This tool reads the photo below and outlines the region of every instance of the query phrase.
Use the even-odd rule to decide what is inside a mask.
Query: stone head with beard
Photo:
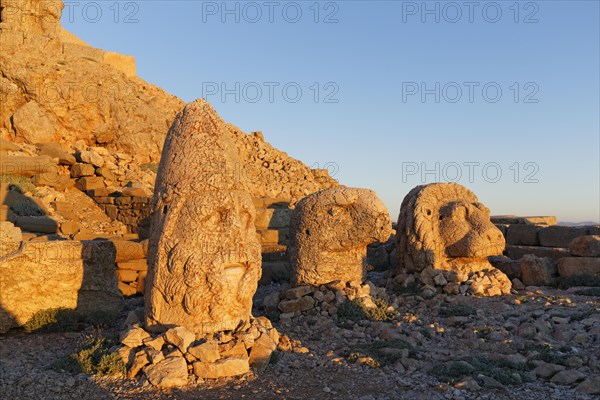
[[[223,122],[209,104],[202,99],[189,104],[178,114],[167,135],[157,176],[153,202],[151,229],[149,240],[147,289],[145,301],[147,329],[154,331],[161,331],[173,326],[184,326],[193,333],[206,333],[231,330],[250,319],[253,298],[261,273],[261,249],[254,228],[255,209],[239,173],[240,164],[235,147]]]

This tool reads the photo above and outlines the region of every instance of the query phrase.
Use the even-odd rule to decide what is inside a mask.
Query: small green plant
[[[280,360],[282,355],[280,351],[276,350],[271,353],[270,361],[269,359],[269,365],[276,365]]]
[[[373,301],[376,307],[366,307],[364,300],[359,298],[360,299],[346,300],[338,307],[338,317],[342,320],[348,320],[356,322],[363,320],[384,321],[392,321],[396,316],[398,312],[389,310],[390,304],[381,299],[376,299]]]
[[[53,308],[37,311],[22,327],[28,332],[65,332],[81,330],[83,324],[87,324],[95,326],[110,326],[115,323],[115,319],[109,313],[98,311],[87,314],[82,314],[73,309],[61,308]]]
[[[511,362],[505,359],[495,359],[483,357],[471,357],[460,360],[452,361],[437,365],[430,371],[430,374],[442,381],[453,384],[469,376],[477,379],[480,374],[490,377],[505,385],[518,384],[528,380],[527,374],[528,366],[524,363],[517,363]]]
[[[421,292],[421,287],[418,283],[414,282],[412,282],[405,285],[407,286],[401,285],[393,290],[396,295],[401,295],[410,296],[419,295]]]
[[[451,361],[441,364],[435,365],[429,373],[440,380],[448,383],[453,384],[466,377],[471,375],[475,372],[475,368],[471,365],[465,361],[460,360],[458,361]]]
[[[8,183],[11,189],[19,191],[20,193],[33,192],[35,189],[35,185],[31,181],[31,179],[26,177],[9,174],[0,174],[0,182]]]
[[[64,332],[77,330],[79,317],[75,310],[63,308],[52,308],[38,311],[22,327],[28,332],[32,332],[36,331],[41,332]]]
[[[459,316],[469,316],[475,313],[475,310],[471,307],[465,304],[454,303],[452,304],[443,304],[439,310],[438,315],[442,317]]]
[[[360,344],[353,347],[346,357],[349,362],[356,362],[357,359],[363,357],[369,357],[373,359],[375,363],[366,363],[369,365],[376,367],[395,363],[401,359],[403,355],[408,355],[410,358],[416,356],[416,350],[411,344],[399,339],[386,341],[376,341]]]
[[[346,300],[338,307],[337,314],[340,320],[348,320],[357,322],[358,321],[368,319],[362,307],[355,301]]]
[[[78,351],[60,359],[50,365],[51,369],[68,372],[74,374],[84,373],[90,375],[96,374],[103,375],[125,375],[126,367],[118,354],[109,352],[109,348],[115,344],[113,340],[110,340],[98,333],[85,337]]]
[[[159,164],[155,163],[145,163],[141,165],[141,169],[143,170],[147,170],[157,173],[159,166]]]
[[[547,344],[541,344],[532,346],[527,350],[537,353],[533,356],[531,360],[540,360],[545,362],[554,364],[565,365],[566,361],[568,357],[568,354],[563,353],[551,345]],[[533,364],[530,361],[529,366],[533,368]]]
[[[494,329],[490,326],[484,326],[482,327],[478,327],[474,328],[474,330],[478,338],[486,338],[493,330]]]
[[[589,275],[578,275],[562,278],[559,283],[559,288],[566,289],[572,287],[580,286],[593,287],[600,287],[600,277],[593,276]]]

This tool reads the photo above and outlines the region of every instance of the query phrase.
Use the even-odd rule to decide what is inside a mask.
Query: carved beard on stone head
[[[174,325],[183,326],[194,333],[205,333],[235,329],[242,322],[248,321],[251,317],[252,299],[261,274],[261,249],[254,226],[255,209],[245,183],[237,172],[240,162],[234,145],[224,123],[208,103],[202,99],[189,104],[178,114],[167,135],[156,181],[148,253],[148,272],[145,297],[146,309],[146,325],[149,330],[160,331]]]
[[[156,273],[153,296],[161,296],[154,302],[162,305],[153,307],[152,314],[163,325],[183,325],[193,332],[212,332],[234,329],[251,315],[252,297],[256,290],[261,271],[261,255],[258,247],[248,243],[248,238],[255,238],[254,218],[255,211],[248,194],[236,191],[210,192],[192,202],[173,203],[171,209],[167,208],[165,218],[173,221],[165,221],[164,226],[172,227],[172,238],[179,238],[158,243],[163,249],[158,255],[159,268]],[[195,228],[192,236],[188,224],[184,221],[193,221]]]

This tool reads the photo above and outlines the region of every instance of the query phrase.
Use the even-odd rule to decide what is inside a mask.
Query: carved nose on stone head
[[[486,231],[485,235],[486,239],[493,243],[503,242],[504,238],[500,230],[496,228],[491,228]]]

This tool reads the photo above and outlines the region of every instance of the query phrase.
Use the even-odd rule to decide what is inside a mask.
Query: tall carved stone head
[[[252,201],[238,172],[239,162],[235,148],[221,119],[207,102],[199,100],[187,105],[177,116],[167,135],[156,181],[149,243],[146,306],[146,325],[151,330],[159,331],[174,325],[184,326],[192,332],[205,333],[234,329],[243,321],[248,321],[251,316],[252,301],[261,273],[261,252],[254,225],[255,211]]]
[[[402,203],[397,226],[397,241],[399,256],[399,271],[419,272],[428,267],[445,270],[452,269],[451,263],[463,259],[480,259],[487,264],[486,256],[501,255],[505,247],[505,241],[501,232],[491,223],[489,210],[479,202],[475,194],[463,186],[453,183],[435,183],[416,187],[407,194]]]
[[[366,249],[368,244],[387,240],[391,233],[391,224],[387,208],[372,190],[340,186],[314,193],[302,199],[293,211],[290,223],[290,245],[289,250],[292,273],[292,285],[319,285],[338,280],[347,282],[364,280]]]

